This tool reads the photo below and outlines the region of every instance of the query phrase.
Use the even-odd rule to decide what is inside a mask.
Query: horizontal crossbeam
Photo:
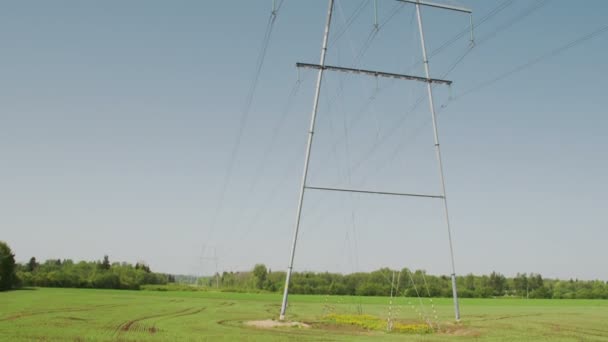
[[[344,67],[332,66],[327,65],[323,66],[315,64],[301,63],[296,63],[297,68],[304,68],[319,69],[350,73],[371,75],[371,76],[392,78],[399,79],[404,79],[417,81],[431,83],[438,83],[442,84],[451,85],[452,81],[447,80],[427,78],[416,76],[375,71],[369,70],[349,68]]]
[[[452,10],[467,13],[472,13],[472,10],[466,8],[454,6],[435,3],[426,1],[406,0],[396,0],[398,1],[415,4],[419,3],[418,4],[426,6],[444,9]]]
[[[389,192],[377,191],[361,190],[355,189],[333,188],[327,187],[305,186],[305,189],[318,190],[328,191],[347,192],[356,193],[373,194],[386,195],[397,196],[416,197],[433,198],[437,198],[441,199],[445,196],[437,195],[416,194],[410,193],[405,193]]]

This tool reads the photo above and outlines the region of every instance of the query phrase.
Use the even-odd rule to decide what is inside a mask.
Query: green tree
[[[16,266],[14,256],[9,246],[4,242],[0,240],[0,291],[12,289],[16,284],[17,278],[15,272]]]
[[[95,275],[92,281],[94,288],[111,289],[116,289],[120,288],[120,279],[118,275],[106,272],[102,273],[95,274]]]
[[[111,263],[110,263],[108,255],[104,255],[104,257],[102,263],[100,264],[100,268],[104,270],[109,270],[111,267]]]
[[[38,264],[35,257],[31,257],[28,263],[26,268],[28,272],[33,272],[38,266]]]
[[[470,273],[471,274],[467,274],[464,279],[465,287],[467,290],[474,291],[475,289],[475,277],[474,275]]]
[[[262,289],[268,273],[267,270],[266,266],[263,264],[256,264],[253,270],[253,274],[255,279],[255,287],[259,289]]]
[[[502,274],[494,272],[493,271],[490,275],[489,280],[489,285],[492,290],[492,294],[495,296],[503,296],[505,292],[506,284],[507,283],[506,279]]]
[[[529,289],[528,277],[527,277],[526,273],[520,274],[519,272],[514,279],[513,277],[513,285],[517,295],[524,297],[528,297]]]
[[[140,269],[148,273],[152,272],[151,271],[149,266],[144,262],[137,262],[135,266],[135,269]]]
[[[542,286],[542,287],[537,288],[530,292],[530,298],[551,298],[552,296],[552,291],[547,288],[546,286]],[[589,298],[594,298],[590,296]]]
[[[542,287],[543,287],[543,280],[541,275],[539,274],[530,274],[530,276],[528,280],[529,288],[530,291],[538,289]]]

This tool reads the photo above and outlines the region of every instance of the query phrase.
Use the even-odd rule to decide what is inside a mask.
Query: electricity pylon
[[[451,276],[455,319],[460,321],[460,314],[457,291],[455,265],[451,231],[447,201],[443,168],[435,108],[433,97],[433,84],[439,84],[450,85],[453,81],[431,78],[428,58],[426,48],[421,11],[419,7],[424,6],[466,13],[472,15],[472,11],[465,8],[418,0],[395,0],[406,3],[410,3],[415,5],[425,73],[424,77],[369,70],[326,65],[325,62],[334,3],[334,0],[329,0],[328,8],[319,64],[297,63],[297,68],[310,68],[318,70],[317,79],[307,143],[304,166],[296,217],[295,228],[285,283],[280,315],[280,320],[284,320],[288,302],[289,287],[299,231],[305,192],[307,190],[336,191],[357,193],[442,199],[444,214],[447,229],[452,272]],[[345,72],[366,75],[376,77],[383,77],[422,82],[426,83],[430,111],[432,119],[435,151],[438,165],[441,188],[441,195],[378,191],[359,189],[350,189],[307,185],[307,180],[312,144],[324,71]],[[471,18],[471,40],[473,26]]]

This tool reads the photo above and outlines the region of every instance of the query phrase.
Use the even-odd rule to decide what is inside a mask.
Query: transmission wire
[[[228,185],[232,176],[234,166],[237,154],[240,148],[242,138],[244,130],[253,101],[254,96],[266,55],[270,40],[279,10],[283,3],[283,0],[281,0],[276,8],[271,11],[267,24],[264,36],[258,56],[255,69],[254,76],[247,94],[246,100],[240,116],[236,142],[231,151],[227,171],[223,180],[217,207],[213,214],[210,226],[209,235],[213,234],[219,216],[222,211],[225,197]]]
[[[477,27],[483,24],[509,6],[514,0],[508,0],[503,2],[480,19],[478,23],[474,24],[473,27]],[[454,37],[445,42],[438,48],[431,53],[430,56],[436,55],[448,46],[462,37],[469,32],[467,28]],[[467,49],[463,55],[462,55],[450,66],[446,75],[455,69],[458,64],[462,62],[467,55],[471,52],[473,45],[470,45]],[[366,109],[375,99],[380,91],[386,89],[396,82],[394,80],[390,80],[388,85],[383,88],[376,89],[373,94],[364,106]],[[386,25],[391,18],[403,7],[404,3],[401,4],[394,7],[392,14],[387,17],[381,25],[382,26]],[[416,100],[415,105],[409,110],[411,111],[415,110],[424,100],[425,94],[420,99]],[[404,72],[410,71],[414,68],[422,63],[422,59],[407,68]],[[358,121],[359,115],[357,115],[357,119],[352,120],[353,125]],[[337,144],[342,137],[337,137],[335,144]],[[364,114],[364,110],[358,113]],[[487,38],[483,40],[484,42]]]
[[[285,122],[287,116],[291,111],[294,101],[304,80],[298,79],[289,92],[288,97],[280,118],[275,125],[272,131],[270,143],[267,146],[262,157],[262,162],[258,168],[254,172],[254,178],[246,196],[244,197],[250,197],[260,179],[264,169],[270,156],[270,153],[278,137],[281,128]],[[250,219],[241,237],[242,238],[246,238],[249,234],[253,226],[259,218],[260,211],[258,211],[251,220]],[[274,197],[275,192],[279,190],[281,186],[276,186],[271,192],[271,197]],[[262,202],[267,204],[267,201]]]
[[[331,38],[329,44],[329,46],[333,46],[342,36],[348,29],[352,24],[356,18],[360,15],[362,11],[367,5],[370,1],[371,0],[364,0],[360,2],[358,6],[348,19],[346,20],[344,25],[338,33],[334,34]]]
[[[536,10],[540,8],[546,4],[546,0],[538,2],[527,8],[516,17],[485,36],[474,44],[469,46],[465,52],[457,58],[455,62],[449,67],[447,71],[442,74],[440,78],[444,78],[456,68],[473,49],[473,47],[476,47],[495,37],[500,32],[510,27],[515,23],[526,17]],[[410,116],[419,105],[423,103],[423,102],[427,95],[422,95],[416,100],[414,104],[402,118],[392,128],[379,142],[370,149],[363,159],[358,162],[354,167],[355,169],[361,166],[373,153],[373,151],[387,141],[388,137],[393,134],[405,123],[405,119]],[[495,10],[494,10],[489,13],[493,16],[500,12]],[[497,8],[501,10],[505,8],[504,4],[502,4]],[[432,85],[433,89],[437,85]]]
[[[291,162],[283,173],[283,177],[281,177],[281,181],[279,181],[269,197],[269,199],[264,203],[268,203],[275,198],[277,193],[281,186],[287,179],[289,168],[292,164]],[[371,44],[369,43],[364,45],[362,49],[358,52],[359,60],[363,56]],[[254,215],[254,220],[250,221],[250,226],[257,221],[261,214],[261,211],[259,211]],[[387,23],[393,15],[390,15],[390,17],[384,20],[383,25]],[[397,6],[393,11],[402,7],[403,6]],[[328,106],[331,106],[332,101],[330,100]],[[332,99],[334,100],[339,96],[336,96]],[[367,41],[374,38],[369,38],[365,41]],[[369,36],[372,36],[371,32]],[[296,160],[294,157],[294,161]]]
[[[472,50],[474,46],[479,45],[491,39],[499,32],[511,26],[515,22],[520,20],[545,4],[546,0],[527,8],[524,12],[519,15],[514,19],[495,30],[491,33],[487,35],[476,44],[469,45],[466,51],[460,56],[456,60],[440,78],[444,78],[456,68]],[[396,125],[392,125],[390,130],[384,136],[377,140],[370,150],[365,155],[365,156],[354,165],[353,170],[357,170],[366,160],[372,156],[374,151],[380,146],[384,144],[390,136],[397,132],[411,114],[424,102],[426,95],[421,95],[414,103],[401,119],[397,123]],[[477,23],[472,26],[477,27],[486,22],[506,8],[513,2],[508,0],[501,3],[487,14]],[[434,50],[435,55],[444,49],[446,45],[451,45],[446,43],[442,44],[443,48]],[[422,61],[420,61],[407,69],[412,69]],[[364,177],[360,183],[363,183],[370,175]],[[419,128],[423,128],[428,122],[424,122]],[[383,168],[381,167],[376,170],[375,174]],[[393,155],[397,154],[399,150],[396,149]],[[455,39],[453,38],[447,41],[449,42]],[[395,82],[393,79],[389,85]],[[389,160],[393,161],[394,156]],[[433,89],[437,85],[432,85]],[[413,136],[417,136],[419,131]],[[465,33],[469,31],[464,30]],[[336,144],[339,140],[337,138]]]
[[[452,99],[452,102],[459,100],[463,97],[502,80],[514,74],[522,71],[541,62],[542,61],[558,55],[582,43],[594,38],[599,35],[608,31],[608,25],[601,27],[566,44],[537,57],[524,63],[519,65],[512,69],[499,75],[482,82],[458,95]]]

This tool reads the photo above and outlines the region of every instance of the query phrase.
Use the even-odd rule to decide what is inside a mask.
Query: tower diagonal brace
[[[341,192],[346,192],[366,194],[386,195],[393,196],[414,197],[429,198],[433,198],[442,199],[443,197],[442,195],[438,195],[420,194],[414,193],[392,192],[371,190],[353,189],[339,188],[329,187],[309,186],[305,186],[305,189],[326,191]]]

